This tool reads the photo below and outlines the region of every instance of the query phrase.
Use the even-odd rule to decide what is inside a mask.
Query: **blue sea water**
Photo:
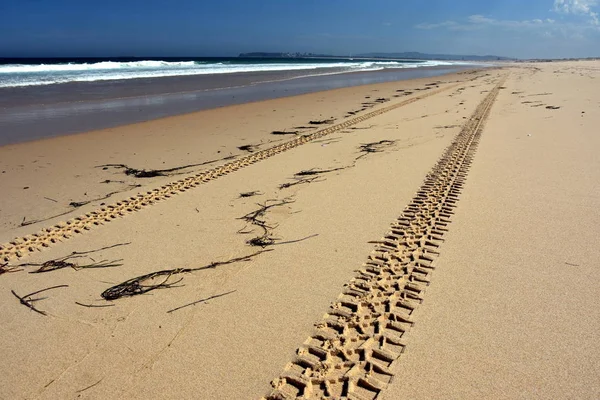
[[[47,85],[74,82],[87,82],[113,80],[124,80],[140,78],[153,78],[179,76],[264,72],[296,71],[301,76],[310,76],[363,71],[371,71],[439,66],[462,65],[458,62],[413,60],[349,59],[317,58],[235,58],[150,58],[138,59],[134,58],[78,59],[0,59],[0,88]]]

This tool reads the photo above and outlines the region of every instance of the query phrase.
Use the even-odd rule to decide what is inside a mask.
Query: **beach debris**
[[[2,263],[4,264],[0,264],[0,275],[4,274],[5,273],[12,273],[22,271],[22,269],[18,269],[18,267],[14,266],[9,266],[8,263]]]
[[[74,211],[72,210],[68,210],[68,211],[47,217],[42,219],[26,220],[26,216],[25,218],[24,216],[19,226],[22,227],[42,222],[68,214]]]
[[[319,174],[320,175],[341,170],[349,168],[355,166],[354,165],[347,166],[328,169],[324,170],[315,168],[307,170],[303,170],[295,174],[293,178],[295,180],[292,182],[284,183],[279,185],[279,189],[285,189],[297,185],[323,181],[325,179],[316,180],[320,178]]]
[[[251,191],[249,192],[244,192],[240,193],[239,198],[246,198],[256,196],[264,194],[263,193],[259,191]]]
[[[317,176],[313,176],[315,177],[305,178],[298,178],[294,177],[295,181],[293,182],[284,183],[279,185],[279,189],[285,189],[296,185],[312,183],[313,182],[319,182],[323,180],[318,181],[316,180],[320,178]]]
[[[70,201],[69,206],[76,208],[78,208],[93,202],[107,199],[116,194],[118,194],[130,190],[141,187],[143,185],[137,184],[133,184],[135,185],[129,185],[125,188],[121,190],[111,192],[101,197],[93,199],[81,201],[79,202],[71,202]]]
[[[278,239],[273,236],[273,230],[277,226],[270,226],[264,218],[267,211],[272,208],[282,206],[293,203],[294,201],[288,198],[287,198],[277,202],[269,204],[270,202],[278,201],[273,199],[266,200],[264,204],[258,203],[259,208],[238,219],[240,219],[246,222],[246,226],[238,231],[238,233],[243,234],[251,233],[252,231],[245,230],[248,224],[259,228],[262,232],[262,234],[246,241],[247,245],[265,248],[266,247],[274,244]]]
[[[185,165],[166,169],[138,169],[130,167],[125,164],[104,164],[96,166],[96,168],[101,168],[104,170],[108,170],[109,168],[122,169],[126,175],[135,177],[136,178],[149,178],[161,176],[171,176],[186,173],[184,172],[177,172],[186,169],[206,165],[221,161],[233,159],[236,156],[230,156],[219,159],[211,160],[199,163]]]
[[[351,127],[348,129],[355,130],[367,130],[372,128],[376,125],[368,125],[370,126],[360,127]]]
[[[77,305],[89,308],[102,308],[115,306],[115,304],[84,304],[79,302],[75,302]]]
[[[76,391],[75,393],[80,393],[92,388],[96,386],[101,383],[104,378],[101,378],[100,380],[95,383],[88,386],[82,389]]]
[[[337,171],[346,169],[352,167],[353,165],[349,166],[347,166],[328,169],[324,170],[315,168],[307,170],[303,170],[299,172],[294,175],[296,177],[306,176],[310,176],[324,174]]]
[[[447,125],[443,126],[436,126],[435,129],[450,129],[459,127],[462,125]]]
[[[249,144],[247,145],[238,146],[237,148],[242,151],[246,151],[250,153],[251,153],[257,150],[260,145]]]
[[[59,288],[68,287],[68,285],[57,285],[33,292],[23,296],[19,296],[14,290],[11,290],[12,294],[19,300],[21,304],[42,315],[47,316],[47,312],[37,309],[32,303],[46,298],[42,298],[32,299],[31,296],[47,291]]]
[[[296,135],[300,132],[296,131],[272,131],[271,134],[274,135]],[[301,128],[303,129],[307,129],[304,127],[299,127],[299,129]]]
[[[313,120],[309,121],[309,124],[314,125],[331,124],[336,120],[332,118],[331,119],[319,120]]]
[[[81,252],[73,252],[69,255],[56,259],[49,260],[42,263],[24,263],[17,265],[17,267],[34,266],[40,267],[36,270],[29,273],[40,273],[49,272],[65,268],[71,268],[77,271],[77,270],[89,268],[106,268],[122,266],[121,259],[108,261],[108,260],[95,261],[93,258],[89,257],[89,255],[97,252],[121,246],[129,245],[130,242],[126,243],[120,243],[93,250]],[[77,264],[79,263],[69,261],[78,258],[88,258],[93,262],[86,264]]]
[[[552,95],[553,93],[546,92],[544,93],[543,93],[532,94],[528,95],[522,97],[526,97],[543,96]]]
[[[336,143],[340,141],[341,137],[330,137],[332,138],[327,137],[327,138],[317,140],[313,140],[312,143],[320,143],[329,144]]]
[[[570,262],[565,262],[565,265],[576,267],[579,267],[579,264],[569,263]]]
[[[207,302],[209,300],[225,296],[233,293],[237,291],[236,290],[232,290],[232,291],[227,292],[201,299],[175,308],[167,311],[167,313],[171,313],[178,310],[201,303]]]
[[[300,239],[296,239],[287,241],[274,243],[273,245],[281,245],[297,243],[319,236],[319,234],[313,234],[311,235],[310,235]]]
[[[93,199],[77,202],[74,201],[69,203],[70,209],[64,212],[40,219],[26,220],[26,217],[24,217],[19,226],[23,227],[52,219],[69,214],[78,208],[86,205],[93,202],[107,199],[114,195],[131,190],[135,188],[141,187],[141,185],[137,184],[135,185],[129,185],[125,188],[121,190],[111,192],[101,197]]]
[[[555,110],[562,108],[559,106],[546,106],[546,109]]]
[[[101,181],[100,183],[108,184],[113,183],[118,183],[125,184],[125,181],[119,180],[118,181],[112,180],[106,179],[108,180]]]
[[[297,185],[323,181],[318,179],[320,175],[326,174],[332,172],[344,170],[350,168],[355,167],[357,161],[369,154],[382,152],[389,147],[395,145],[396,141],[394,140],[388,140],[384,139],[376,142],[361,144],[358,148],[361,154],[357,156],[351,165],[327,169],[320,169],[314,168],[306,170],[303,170],[295,174],[293,178],[295,181],[282,184],[279,185],[279,189],[285,189]],[[308,176],[309,178],[304,178]]]
[[[272,250],[262,250],[246,256],[234,258],[226,261],[213,262],[205,266],[193,268],[178,268],[158,271],[143,275],[127,280],[119,284],[106,289],[101,295],[105,300],[115,300],[124,297],[129,297],[144,294],[157,289],[162,289],[176,287],[175,285],[183,280],[183,278],[173,281],[169,281],[174,277],[181,274],[195,272],[208,269],[213,269],[219,266],[244,261],[249,261],[254,257],[258,255]]]
[[[362,144],[359,147],[359,152],[363,153],[356,158],[356,161],[363,157],[371,153],[375,153],[382,152],[387,148],[391,146],[395,145],[396,141],[394,140],[384,140]]]

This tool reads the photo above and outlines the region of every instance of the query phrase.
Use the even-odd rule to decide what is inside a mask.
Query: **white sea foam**
[[[319,70],[324,74],[331,73],[332,68],[340,72],[359,71],[371,71],[392,68],[415,68],[458,64],[454,62],[434,61],[412,62],[390,61],[303,62],[261,63],[258,59],[256,63],[205,62],[185,61],[180,62],[154,61],[117,62],[111,61],[92,63],[47,64],[29,65],[0,65],[0,87],[12,87],[55,84],[60,83],[161,77],[174,76],[240,73],[243,72],[260,72],[293,71],[305,70],[315,76],[314,70]]]

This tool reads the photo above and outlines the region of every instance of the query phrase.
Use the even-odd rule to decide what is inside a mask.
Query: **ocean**
[[[39,139],[113,127],[213,108],[353,86],[437,76],[479,66],[471,63],[440,61],[361,59],[274,58],[236,58],[152,59],[112,58],[108,59],[0,59],[0,146]]]
[[[0,59],[0,87],[14,87],[47,85],[74,82],[86,82],[180,76],[226,74],[260,72],[298,71],[297,77],[350,72],[427,67],[457,64],[452,62],[440,61],[398,60],[388,61],[372,59],[359,59],[289,58],[239,58],[147,58],[139,59],[133,58],[83,59]]]

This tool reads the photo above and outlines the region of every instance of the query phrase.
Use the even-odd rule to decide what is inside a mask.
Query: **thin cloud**
[[[458,26],[459,24],[453,21],[444,21],[446,22],[436,23],[422,23],[415,26],[415,28],[420,29],[426,30],[442,28],[448,28]]]
[[[563,14],[584,15],[589,17],[592,24],[598,26],[600,23],[599,14],[592,9],[598,5],[599,1],[597,0],[554,0],[554,6],[552,11]]]
[[[547,27],[556,23],[553,19],[511,20],[498,20],[477,14],[467,17],[466,22],[447,21],[439,23],[422,23],[415,26],[415,28],[428,30],[444,28],[449,30],[464,31],[482,29],[490,27],[494,27],[512,30],[519,30],[529,28]]]
[[[579,24],[571,22],[557,21],[549,18],[545,19],[517,20],[503,20],[487,17],[483,15],[472,15],[461,21],[446,21],[438,23],[422,23],[415,26],[416,29],[427,30],[441,29],[451,31],[468,31],[489,30],[493,29],[519,33],[535,35],[544,38],[560,37],[574,39],[583,39],[590,33],[594,34],[600,32],[600,26],[593,23]]]

